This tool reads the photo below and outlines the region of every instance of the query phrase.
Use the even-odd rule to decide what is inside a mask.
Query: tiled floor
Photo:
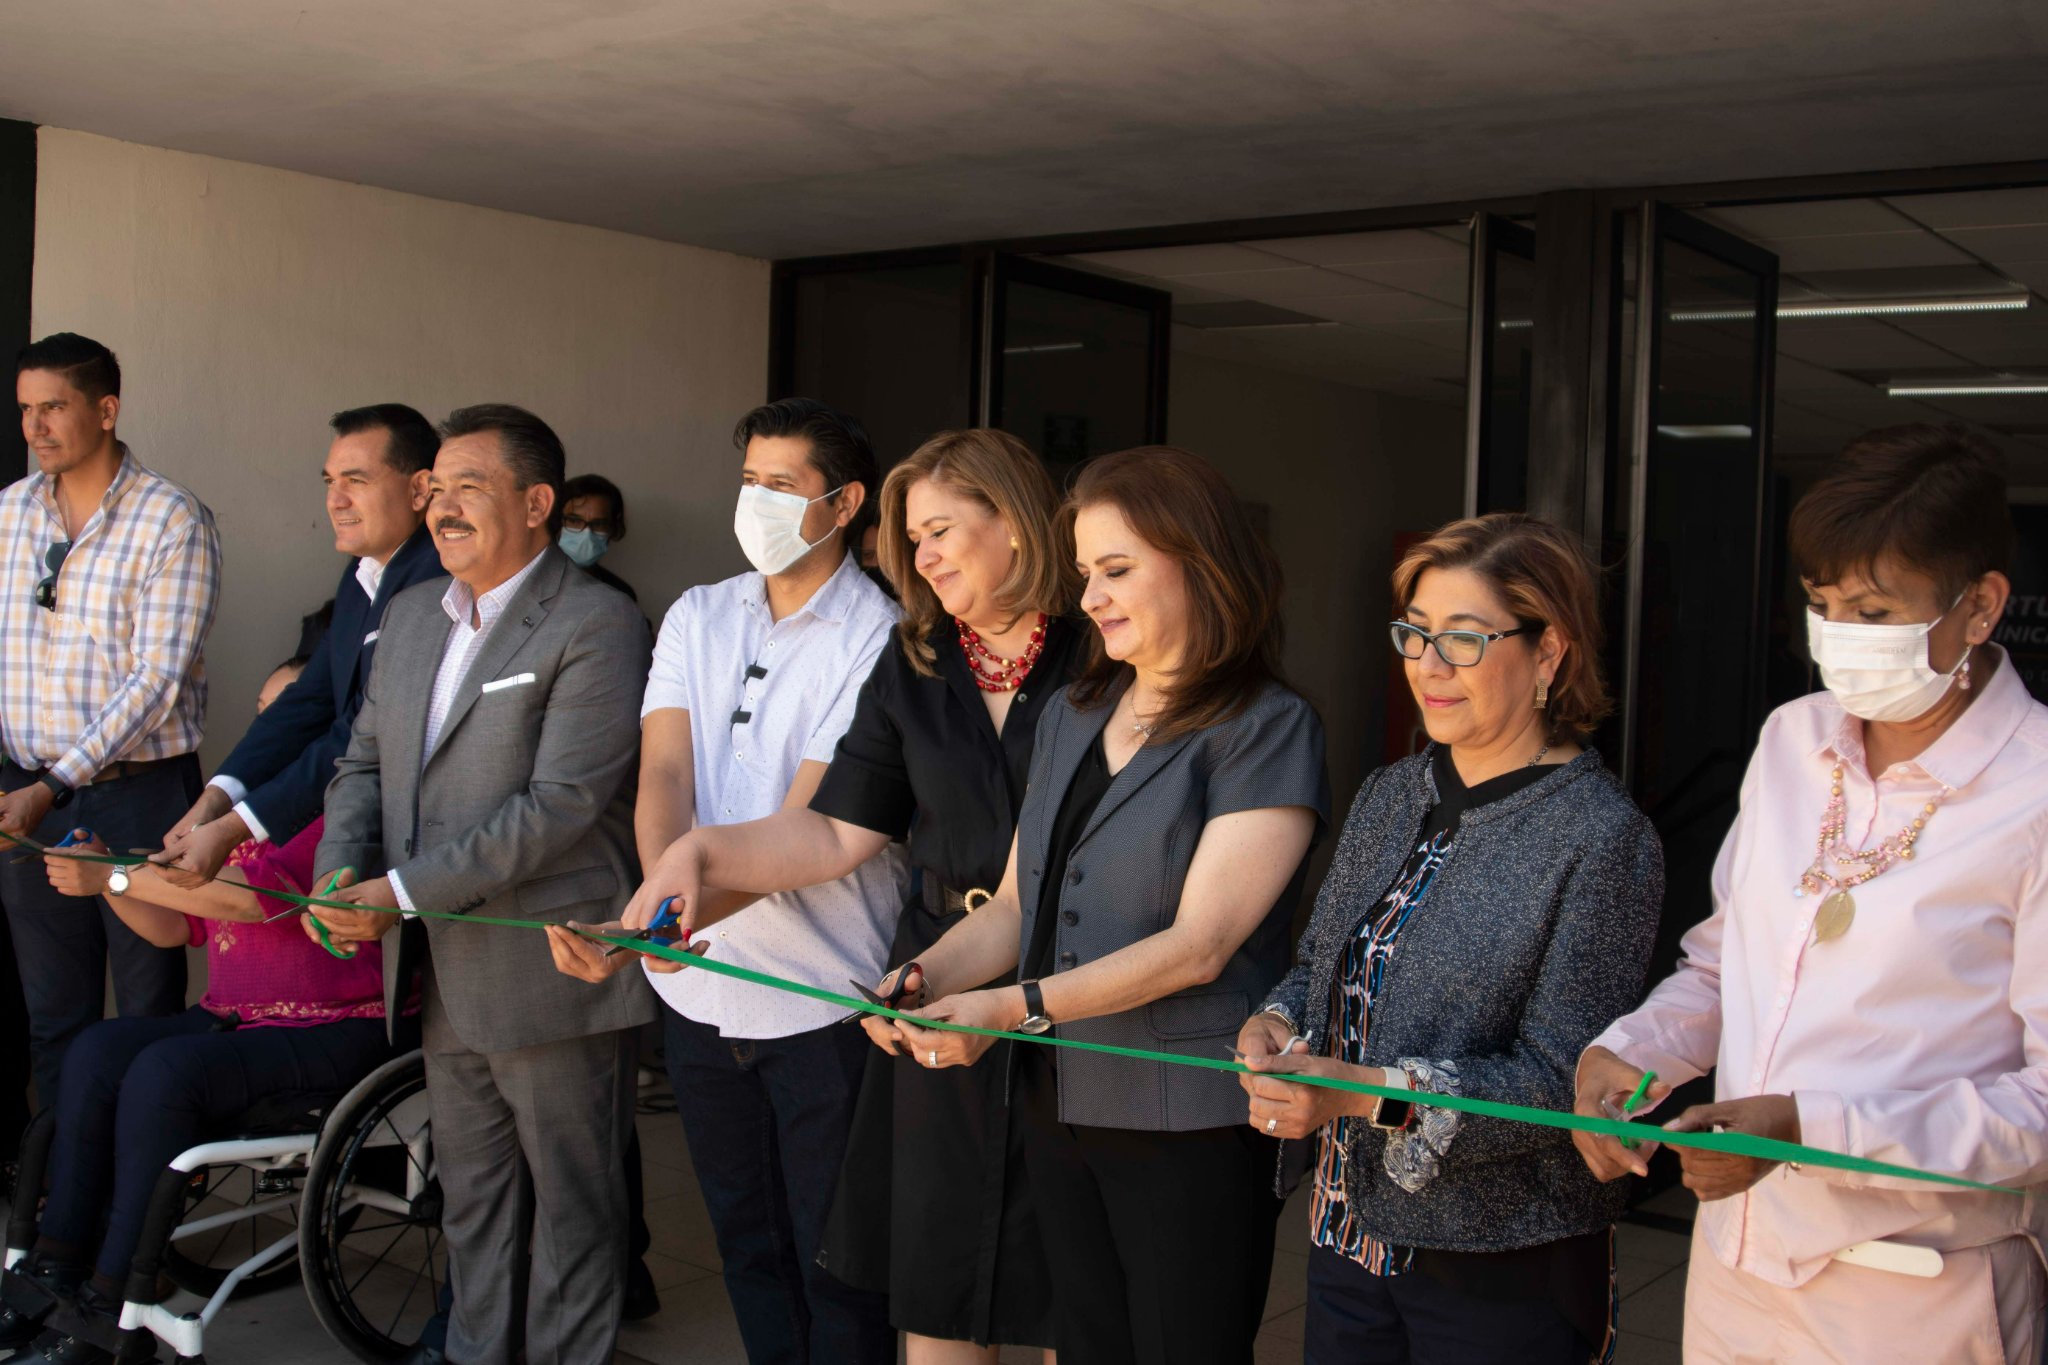
[[[743,1365],[744,1356],[718,1272],[720,1264],[707,1218],[691,1177],[677,1121],[669,1114],[647,1114],[640,1121],[653,1249],[649,1261],[664,1305],[659,1315],[623,1328],[617,1360],[632,1365]],[[1619,1282],[1623,1295],[1619,1365],[1678,1365],[1687,1242],[1678,1234],[1627,1224],[1620,1231]],[[350,1365],[352,1358],[324,1335],[300,1291],[290,1288],[228,1304],[208,1332],[207,1359],[214,1365]],[[1300,1361],[1305,1297],[1304,1212],[1298,1197],[1283,1217],[1264,1329],[1257,1342],[1258,1365]],[[1660,1195],[1649,1207],[1675,1216],[1689,1216],[1688,1198],[1681,1189]],[[1004,1362],[1036,1362],[1036,1352],[1010,1351]]]

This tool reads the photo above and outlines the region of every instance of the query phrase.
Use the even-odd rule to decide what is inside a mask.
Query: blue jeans
[[[50,1194],[39,1227],[39,1236],[81,1261],[96,1240],[99,1246],[93,1269],[119,1286],[125,1282],[158,1177],[180,1151],[231,1132],[237,1118],[260,1100],[285,1095],[304,1096],[309,1107],[338,1097],[391,1056],[383,1019],[350,1020],[316,1026],[227,1028],[218,1017],[196,1006],[171,1017],[104,1020],[84,1030],[70,1050],[57,1102],[57,1127],[49,1171]]]
[[[106,978],[111,965],[116,1008],[123,1018],[177,1014],[185,1005],[186,972],[184,948],[156,948],[129,929],[100,898],[84,900],[59,894],[50,886],[42,858],[22,858],[10,847],[0,851],[0,901],[8,921],[29,1018],[29,1049],[39,1106],[55,1104],[64,1052],[81,1031],[102,1017]],[[116,777],[81,788],[68,808],[50,811],[32,837],[52,845],[74,828],[89,827],[112,849],[160,848],[165,831],[196,799],[201,788],[197,757],[185,754],[126,777]],[[35,779],[15,763],[0,765],[0,790],[13,792]]]
[[[852,1113],[870,1043],[859,1027],[845,1022],[782,1038],[758,1040],[722,1038],[715,1028],[691,1021],[663,1005],[667,1066],[694,1167],[722,1259],[725,1284],[751,1365],[894,1365],[896,1336],[888,1321],[886,1295],[845,1286],[818,1266],[817,1259],[842,1164]]]
[[[1303,1365],[1556,1365],[1583,1365],[1595,1351],[1549,1300],[1505,1301],[1459,1291],[1418,1268],[1393,1276],[1375,1275],[1349,1258],[1317,1245],[1310,1248]]]

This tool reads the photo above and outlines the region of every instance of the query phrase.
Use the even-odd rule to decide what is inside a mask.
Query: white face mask
[[[772,576],[785,571],[818,543],[803,540],[802,525],[809,504],[835,496],[842,489],[836,488],[819,497],[807,500],[795,494],[776,491],[757,484],[742,487],[737,504],[733,530],[750,563],[762,574]]]
[[[1867,721],[1900,722],[1916,719],[1932,708],[1942,697],[1969,656],[1967,648],[1955,668],[1943,674],[1929,663],[1928,641],[1932,628],[1962,601],[1961,595],[1934,622],[1899,625],[1828,621],[1810,609],[1807,614],[1809,648],[1825,685],[1847,712]]]

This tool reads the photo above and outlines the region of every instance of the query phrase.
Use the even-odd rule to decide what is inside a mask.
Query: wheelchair
[[[245,1117],[242,1136],[194,1146],[177,1156],[159,1179],[124,1296],[120,1341],[97,1342],[123,1360],[151,1358],[137,1348],[145,1331],[170,1349],[179,1365],[203,1365],[205,1332],[231,1295],[259,1293],[302,1281],[319,1322],[338,1343],[363,1362],[388,1362],[409,1353],[436,1307],[446,1268],[440,1233],[441,1193],[432,1156],[423,1057],[416,1051],[399,1056],[370,1074],[320,1115],[287,1097]],[[54,1132],[53,1115],[46,1109],[23,1136],[17,1193],[7,1229],[5,1264],[12,1268],[34,1244],[39,1200]],[[160,1273],[187,1296],[203,1301],[184,1310],[160,1300]]]

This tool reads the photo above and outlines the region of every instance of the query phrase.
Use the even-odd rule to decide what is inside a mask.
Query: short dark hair
[[[624,539],[626,532],[626,504],[622,491],[609,479],[597,474],[585,474],[568,479],[562,490],[561,501],[564,505],[583,497],[599,497],[607,500],[612,510],[610,518],[613,528],[611,535],[612,540]]]
[[[372,430],[384,430],[388,436],[386,459],[392,468],[406,477],[431,468],[439,446],[439,437],[432,423],[413,407],[399,403],[380,403],[339,411],[330,418],[330,425],[338,436],[349,436]]]
[[[1907,424],[1873,430],[1851,441],[1804,495],[1791,514],[1787,533],[1793,560],[1801,576],[1816,585],[1832,585],[1853,572],[1876,582],[1877,565],[1887,559],[1931,577],[1944,599],[1960,594],[1971,582],[1992,571],[2010,573],[2014,536],[2002,457],[1988,441],[1959,425]]]
[[[555,497],[547,529],[551,538],[560,536],[563,511],[566,455],[559,437],[544,421],[528,410],[506,403],[484,403],[456,409],[440,424],[442,440],[489,432],[499,435],[503,458],[523,489],[543,484],[553,490]]]
[[[824,478],[829,492],[857,482],[866,490],[862,507],[846,528],[847,542],[856,546],[867,525],[876,519],[879,468],[870,440],[856,418],[811,398],[791,397],[764,404],[747,413],[734,428],[734,446],[742,451],[754,437],[800,437],[808,443],[811,464]]]
[[[95,402],[106,396],[119,396],[121,391],[120,367],[114,353],[102,343],[75,333],[58,332],[27,345],[17,355],[16,376],[33,369],[60,372],[69,383]]]

